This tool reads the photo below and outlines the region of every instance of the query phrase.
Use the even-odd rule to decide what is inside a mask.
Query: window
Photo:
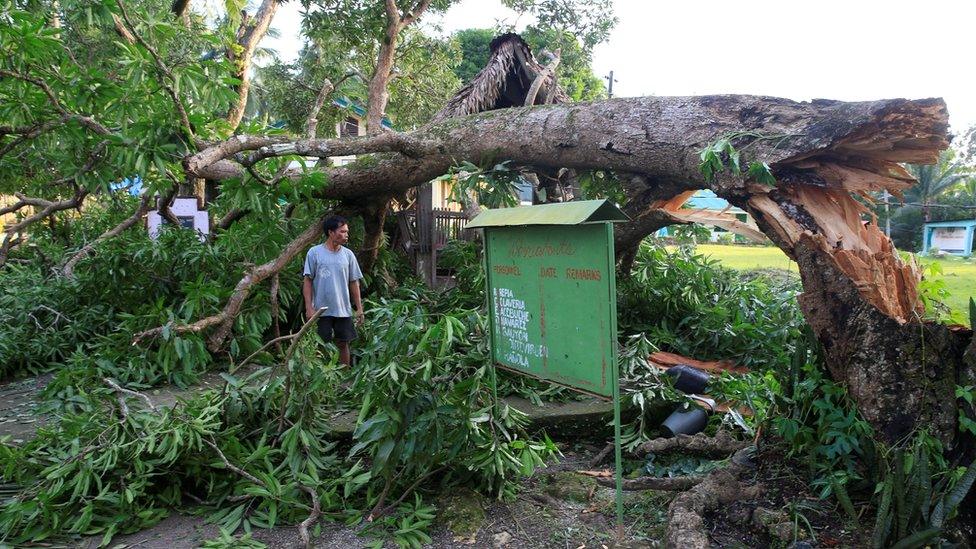
[[[340,124],[339,137],[354,137],[359,135],[359,121],[357,118],[349,116]]]

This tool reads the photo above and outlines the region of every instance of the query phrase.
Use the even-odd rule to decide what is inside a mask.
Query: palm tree
[[[930,221],[930,206],[938,196],[942,195],[956,184],[970,175],[963,172],[965,166],[958,162],[953,162],[954,153],[950,150],[945,150],[940,154],[939,161],[933,165],[923,165],[907,164],[907,168],[917,180],[916,184],[905,192],[906,201],[920,204],[922,208],[925,222]]]

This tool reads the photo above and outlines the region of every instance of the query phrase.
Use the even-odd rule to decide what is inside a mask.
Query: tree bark
[[[378,256],[379,251],[383,243],[385,217],[389,211],[390,197],[383,196],[371,201],[359,209],[364,225],[364,232],[363,243],[357,255],[362,272],[372,272]]]
[[[420,0],[412,9],[402,15],[399,8],[394,0],[386,0],[385,4],[387,21],[384,37],[380,47],[375,68],[368,84],[367,107],[367,133],[374,134],[382,132],[382,122],[389,97],[388,88],[395,62],[396,45],[399,34],[407,27],[412,24],[426,11],[430,4],[430,0]]]
[[[280,4],[279,0],[264,0],[253,18],[244,17],[239,30],[237,44],[241,52],[228,52],[229,59],[235,63],[235,77],[241,81],[236,88],[238,96],[229,110],[226,118],[231,130],[235,130],[240,125],[246,107],[250,84],[250,71],[253,54],[259,43],[270,27],[271,22]]]

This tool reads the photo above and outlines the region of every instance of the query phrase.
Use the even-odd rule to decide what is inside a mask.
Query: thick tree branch
[[[113,13],[112,16],[115,30],[120,37],[128,43],[132,44],[136,44],[136,38],[128,29],[122,21],[122,20],[118,15]]]
[[[171,206],[178,192],[180,183],[178,179],[171,173],[167,169],[167,174],[173,182],[173,185],[168,193],[160,198],[157,203],[157,208],[161,216],[169,222],[172,226],[176,227],[180,226],[179,220],[173,212]]]
[[[367,132],[371,134],[378,134],[383,132],[382,121],[389,97],[388,88],[394,66],[396,49],[398,36],[402,30],[415,22],[430,7],[430,0],[422,0],[408,13],[401,15],[399,8],[394,0],[386,0],[385,5],[387,21],[384,38],[380,46],[375,67],[368,84],[367,105]]]
[[[264,159],[290,155],[324,157],[386,152],[400,152],[410,157],[419,157],[432,151],[431,147],[411,134],[391,133],[379,135],[336,139],[305,139],[296,141],[284,136],[267,137],[255,136],[236,136],[191,156],[183,161],[184,170],[190,177],[219,178],[233,173],[232,177],[237,177],[243,174],[243,166],[251,166]],[[248,155],[238,157],[240,164],[222,164],[221,162],[237,156],[246,151],[256,151]],[[214,165],[221,164],[220,168],[213,170]]]
[[[234,223],[248,214],[249,210],[233,208],[224,215],[218,222],[216,227],[220,230],[226,230]]]
[[[533,81],[527,94],[523,104],[526,106],[531,106],[535,104],[536,98],[541,88],[547,80],[552,79],[552,87],[555,87],[556,81],[555,72],[560,62],[561,49],[557,49],[555,52],[551,61]],[[548,94],[546,94],[543,104],[548,102]]]
[[[403,27],[411,26],[429,7],[431,3],[431,0],[422,0],[409,12],[404,14],[401,20],[401,23]],[[395,4],[393,8],[396,8]]]
[[[282,153],[322,155],[404,150],[403,143],[419,144],[412,158],[398,155],[372,165],[325,169],[331,185],[321,191],[320,197],[347,199],[405,190],[446,172],[450,166],[464,159],[476,163],[491,159],[507,159],[521,165],[551,168],[602,169],[645,175],[648,190],[661,188],[673,193],[710,187],[720,193],[747,192],[748,181],[723,171],[714,181],[706,182],[698,167],[700,150],[726,134],[751,132],[779,139],[743,138],[739,148],[747,146],[747,156],[764,160],[788,174],[793,163],[814,156],[839,157],[834,160],[877,175],[876,184],[897,188],[904,183],[884,175],[900,169],[896,162],[930,162],[945,144],[944,103],[936,100],[894,100],[854,103],[825,102],[801,103],[775,98],[747,96],[707,96],[699,97],[653,97],[618,99],[575,105],[551,105],[497,110],[464,117],[445,119],[415,131],[396,135],[390,147],[368,146],[383,142],[366,139],[307,141],[301,146],[285,137],[235,137],[215,145],[187,159],[183,167],[194,177],[240,176],[243,169],[231,160],[237,153],[273,144],[282,145]],[[868,136],[889,113],[916,122],[919,137],[911,141],[893,136],[886,145],[884,135]],[[886,147],[883,158],[873,158],[867,144],[859,150],[841,142],[844,138],[873,140],[875,149]],[[341,146],[342,141],[359,146]]]
[[[316,136],[319,114],[327,99],[334,91],[335,87],[329,79],[326,78],[307,117],[305,127],[305,136],[313,140]]]
[[[224,308],[221,312],[188,325],[177,325],[170,328],[174,333],[198,333],[213,327],[217,327],[208,339],[208,348],[213,352],[219,350],[230,332],[234,322],[244,302],[250,294],[254,286],[271,276],[281,271],[291,260],[317,240],[321,235],[323,220],[320,219],[289,243],[278,257],[268,262],[253,268],[239,281]],[[158,327],[138,333],[134,336],[133,345],[139,344],[143,339],[159,337],[166,327]]]

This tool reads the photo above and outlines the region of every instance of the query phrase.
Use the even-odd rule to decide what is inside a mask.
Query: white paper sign
[[[209,215],[207,211],[198,209],[198,200],[194,197],[175,198],[170,208],[173,213],[180,222],[181,227],[192,229],[196,231],[200,242],[204,241],[209,232]],[[162,225],[169,222],[156,210],[151,210],[147,216],[147,226],[150,238],[154,240],[158,237]]]

